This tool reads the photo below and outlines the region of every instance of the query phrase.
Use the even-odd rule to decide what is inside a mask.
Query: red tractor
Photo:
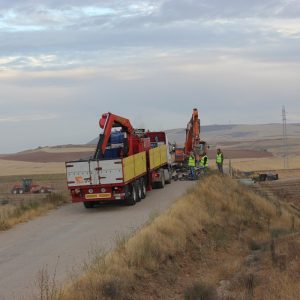
[[[26,178],[24,178],[21,184],[16,184],[12,187],[11,192],[13,194],[35,193],[50,193],[52,192],[52,188],[48,186],[43,186],[36,184],[35,185],[32,181],[32,179]]]

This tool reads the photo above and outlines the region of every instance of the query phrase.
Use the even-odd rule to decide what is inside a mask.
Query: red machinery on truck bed
[[[100,127],[104,131],[99,137],[99,141],[93,159],[66,162],[67,182],[72,198],[72,202],[82,202],[86,208],[91,208],[96,204],[117,200],[124,202],[129,205],[133,205],[138,201],[146,197],[146,192],[155,187],[163,188],[166,183],[171,183],[171,158],[168,148],[168,142],[165,132],[145,132],[145,130],[135,130],[128,119],[109,113],[104,113],[99,122]]]

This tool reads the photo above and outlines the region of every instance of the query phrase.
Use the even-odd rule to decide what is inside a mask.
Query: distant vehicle
[[[271,181],[277,180],[279,179],[279,175],[278,174],[270,173],[254,173],[251,177],[254,182],[258,182]]]
[[[51,193],[53,189],[51,187],[47,186],[43,186],[38,184],[34,184],[32,179],[28,178],[24,178],[21,183],[17,184],[16,184],[12,187],[11,192],[13,194],[35,193]]]

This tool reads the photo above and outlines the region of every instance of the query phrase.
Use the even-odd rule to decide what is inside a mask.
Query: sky
[[[202,124],[272,123],[281,121],[281,107],[285,105],[289,122],[300,122],[300,0],[294,0],[98,0],[40,0],[0,0],[0,154],[43,146],[85,143],[97,136],[99,132],[98,121],[102,113],[109,111],[130,119],[134,127],[141,127],[157,130],[185,127],[195,106],[199,109]]]

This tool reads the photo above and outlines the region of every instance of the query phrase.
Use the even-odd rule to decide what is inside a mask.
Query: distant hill
[[[282,124],[275,123],[273,124],[243,125],[244,124],[228,125],[209,125],[201,127],[201,138],[211,143],[223,142],[238,141],[265,140],[263,139],[280,139],[282,136]],[[170,142],[184,143],[185,139],[185,129],[183,128],[174,129],[166,130]],[[300,138],[300,124],[288,124],[287,129],[289,138]],[[99,138],[96,138],[86,144],[97,144]]]
[[[282,124],[265,124],[263,125],[216,125],[202,126],[201,131],[201,138],[209,143],[210,149],[209,155],[214,156],[213,152],[217,146],[226,151],[226,157],[231,158],[268,157],[273,154],[279,156],[283,155],[282,138]],[[87,159],[93,155],[98,138],[96,138],[85,145],[64,145],[49,147],[40,147],[36,149],[32,149],[13,154],[0,156],[0,160],[38,162],[62,162],[81,159]],[[289,146],[289,155],[300,155],[300,124],[288,124]],[[183,145],[185,140],[185,129],[181,128],[166,130],[170,142]]]

